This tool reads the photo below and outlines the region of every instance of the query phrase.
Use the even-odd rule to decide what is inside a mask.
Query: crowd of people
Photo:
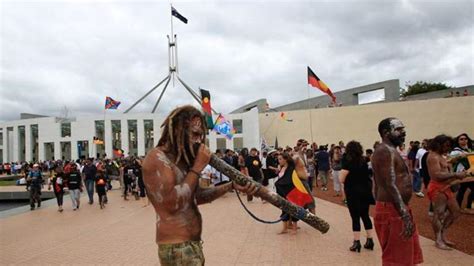
[[[24,185],[30,194],[30,206],[31,210],[41,207],[41,192],[47,185],[47,189],[53,191],[56,198],[59,212],[63,212],[63,198],[66,190],[69,193],[72,204],[72,210],[75,211],[81,207],[80,203],[81,193],[85,191],[88,197],[88,204],[94,204],[94,194],[97,193],[98,205],[102,209],[108,204],[107,191],[112,190],[112,180],[118,180],[121,191],[123,191],[122,196],[124,200],[129,200],[129,196],[133,196],[137,200],[142,199],[144,206],[148,206],[141,168],[141,163],[144,158],[130,157],[126,158],[108,159],[101,159],[87,158],[74,161],[51,160],[42,162],[29,163],[25,162],[19,163],[7,163],[3,164],[4,174],[14,174],[20,176],[16,183],[19,185]],[[17,168],[15,172],[9,172],[4,170]]]
[[[284,147],[267,148],[260,151],[256,148],[244,148],[236,152],[229,149],[216,151],[215,155],[245,175],[293,203],[316,213],[316,203],[313,197],[320,193],[332,193],[347,205],[352,224],[353,242],[350,251],[361,252],[362,247],[369,250],[374,250],[373,234],[375,230],[383,250],[383,261],[404,261],[394,255],[401,244],[401,237],[409,242],[412,256],[404,259],[417,264],[423,260],[417,232],[409,205],[412,193],[421,198],[428,196],[430,207],[427,214],[431,217],[436,239],[436,247],[449,250],[455,245],[446,238],[446,231],[455,221],[461,213],[473,214],[472,203],[474,192],[474,182],[457,182],[471,175],[468,156],[473,154],[473,142],[467,134],[463,133],[454,138],[441,134],[430,139],[409,142],[409,147],[405,148],[405,133],[403,124],[398,119],[390,118],[379,123],[379,131],[382,141],[376,141],[370,149],[364,149],[358,141],[352,140],[345,145],[342,140],[338,144],[318,145],[299,138],[294,147]],[[7,173],[23,174],[30,194],[31,211],[41,206],[41,188],[46,184],[56,195],[59,213],[63,211],[63,197],[65,188],[69,191],[73,210],[80,209],[80,196],[85,187],[89,204],[94,204],[94,188],[97,193],[100,209],[104,208],[108,201],[106,192],[111,189],[111,180],[119,180],[125,201],[130,195],[143,200],[148,196],[157,212],[157,233],[167,226],[160,222],[160,216],[171,216],[178,210],[187,211],[190,204],[199,204],[209,202],[229,192],[236,190],[247,194],[247,202],[252,202],[257,189],[254,185],[242,187],[232,182],[230,178],[208,164],[211,153],[201,144],[200,150],[191,152],[189,147],[172,146],[178,150],[170,153],[170,146],[174,139],[165,133],[154,151],[152,160],[132,157],[111,160],[90,158],[74,161],[49,161],[41,163],[4,164],[1,169]],[[283,212],[280,217],[283,227],[280,233],[297,232],[297,219]],[[197,136],[196,143],[203,143],[203,129],[201,118],[191,119],[191,136]],[[294,196],[292,191],[295,186],[311,197]],[[361,219],[366,232],[366,243],[361,245]],[[369,215],[370,205],[375,205],[376,213],[373,223]],[[465,193],[469,190],[467,201],[464,205]],[[202,224],[192,219],[184,222]],[[394,230],[401,235],[393,235],[389,230]],[[194,163],[186,157],[194,156]],[[332,192],[328,183],[332,179]],[[162,178],[173,178],[163,182]],[[192,245],[201,245],[197,242]]]

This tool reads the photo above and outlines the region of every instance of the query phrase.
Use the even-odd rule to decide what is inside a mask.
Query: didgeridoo
[[[284,198],[275,193],[268,190],[260,184],[250,179],[230,165],[213,154],[212,155],[209,164],[220,172],[229,177],[232,181],[244,187],[249,182],[254,183],[259,189],[255,196],[259,197],[277,207],[291,216],[301,220],[318,230],[324,234],[328,231],[330,227],[328,223],[322,219],[305,210],[305,209],[294,204],[288,201]]]

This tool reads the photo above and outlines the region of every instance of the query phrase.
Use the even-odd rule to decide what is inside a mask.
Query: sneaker
[[[419,191],[421,192],[417,192],[414,194],[418,197],[423,198],[424,196],[423,192]]]
[[[31,211],[35,209],[35,207],[30,207],[30,209]]]
[[[78,208],[73,208],[73,211],[76,211],[77,209]]]

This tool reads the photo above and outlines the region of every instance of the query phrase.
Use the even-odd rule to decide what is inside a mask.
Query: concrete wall
[[[391,102],[399,100],[400,88],[398,79],[394,79],[362,86],[349,89],[343,91],[335,92],[334,95],[336,96],[338,105],[340,103],[344,106],[350,106],[358,104],[358,98],[357,94],[361,93],[380,89],[384,89],[385,93],[385,102]],[[326,95],[316,97],[304,100],[281,106],[274,108],[279,111],[305,110],[309,108],[325,108],[331,103],[331,99]]]
[[[378,122],[387,117],[396,117],[402,120],[406,126],[407,136],[407,141],[433,137],[438,134],[444,133],[454,136],[464,132],[474,137],[474,125],[473,121],[474,115],[474,96],[447,98],[415,101],[385,103],[322,109],[304,110],[287,112],[288,119],[293,119],[293,123],[280,120],[278,112],[264,114],[260,114],[260,131],[270,145],[274,145],[275,137],[278,137],[279,146],[294,146],[298,138],[304,138],[310,141],[315,141],[319,145],[335,143],[342,140],[346,143],[351,140],[359,140],[365,148],[371,148],[374,142],[380,139],[377,130]],[[313,133],[312,137],[310,127]]]

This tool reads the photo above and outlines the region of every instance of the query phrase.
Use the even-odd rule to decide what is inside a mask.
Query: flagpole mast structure
[[[162,84],[166,82],[153,108],[151,113],[155,113],[164,94],[171,80],[173,80],[173,88],[175,85],[175,80],[179,81],[193,98],[201,105],[200,95],[197,93],[189,86],[179,77],[178,66],[177,38],[177,36],[174,32],[173,21],[173,16],[177,17],[180,20],[187,25],[187,19],[176,11],[171,4],[171,14],[170,25],[171,35],[167,35],[168,43],[168,68],[169,72],[167,76],[149,91],[128,108],[124,113],[128,113],[130,111],[147,97],[154,91]],[[214,114],[218,114],[213,108],[212,111]]]

